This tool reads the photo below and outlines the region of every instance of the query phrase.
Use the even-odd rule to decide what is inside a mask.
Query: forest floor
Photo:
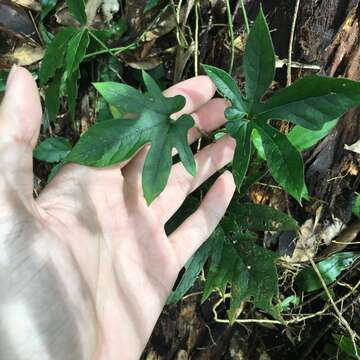
[[[242,59],[246,42],[246,27],[240,1],[233,0],[228,3],[224,0],[159,0],[151,1],[141,0],[113,1],[87,0],[87,13],[93,28],[111,30],[116,34],[107,43],[105,47],[123,49],[110,55],[105,48],[94,52],[80,66],[81,75],[76,103],[76,125],[72,123],[67,108],[67,98],[62,95],[58,114],[54,121],[45,116],[41,140],[55,135],[65,137],[73,144],[99,115],[99,102],[90,82],[107,79],[125,82],[134,86],[139,86],[141,70],[147,70],[163,88],[202,73],[201,64],[210,64],[226,70],[230,67],[231,53],[235,55],[233,75],[241,87],[243,83]],[[250,304],[244,304],[241,313],[242,320],[231,326],[214,319],[214,307],[219,301],[219,295],[215,294],[201,305],[204,273],[188,293],[179,303],[166,306],[143,355],[143,360],[232,359],[345,359],[357,358],[350,352],[341,352],[333,334],[349,335],[331,305],[325,289],[312,292],[295,293],[299,302],[291,306],[293,322],[286,326],[273,323]],[[335,128],[324,139],[303,153],[306,181],[311,197],[303,206],[299,205],[269,178],[253,185],[246,196],[254,202],[266,204],[292,215],[301,226],[301,231],[308,240],[307,248],[315,262],[346,251],[354,254],[354,260],[342,269],[341,274],[329,287],[330,294],[340,310],[341,315],[356,333],[360,333],[360,280],[359,244],[360,220],[352,213],[360,182],[360,162],[359,147],[348,151],[345,146],[355,144],[360,138],[360,110],[354,109],[342,117]],[[268,20],[277,57],[276,81],[271,85],[273,91],[304,75],[315,74],[345,77],[360,81],[360,0],[300,0],[299,12],[295,13],[296,1],[278,0],[263,0],[263,7]],[[7,72],[13,63],[25,66],[37,77],[40,64],[47,47],[46,34],[55,34],[61,27],[79,26],[71,16],[64,1],[0,0],[0,95],[4,87]],[[309,264],[291,234],[283,234],[278,238],[264,236],[262,245],[271,250],[279,252],[283,257],[278,266],[280,296],[287,299],[293,290],[294,262],[305,266]],[[35,161],[35,194],[45,186],[52,165],[39,161]],[[260,0],[248,0],[244,2],[251,25],[258,12]],[[219,318],[225,318],[228,303],[224,301],[216,308]],[[56,5],[44,17],[44,3]],[[234,32],[233,40],[229,31],[229,8]],[[287,66],[290,52],[292,56],[290,78]],[[298,259],[289,264],[285,257],[294,259],[294,250]],[[153,8],[143,12],[149,3],[155,4]],[[289,49],[293,33],[293,42]]]

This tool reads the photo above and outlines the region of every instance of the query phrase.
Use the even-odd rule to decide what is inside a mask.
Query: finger
[[[206,133],[210,133],[224,124],[225,120],[224,112],[227,106],[226,100],[221,99],[212,99],[192,114],[197,127]],[[132,184],[136,184],[139,186],[141,182],[141,177],[143,166],[149,147],[150,146],[145,146],[134,158],[128,166],[124,169],[123,174]],[[190,144],[192,143],[201,136],[200,132],[195,128],[193,128],[189,131],[188,140]]]
[[[36,84],[31,75],[26,69],[20,67],[14,66],[9,75],[6,87],[6,92],[0,108],[0,143],[4,144],[10,142],[29,144],[33,148],[36,144],[38,138],[41,122],[41,118],[42,114],[39,93]]]
[[[222,168],[231,162],[233,158],[235,146],[235,139],[227,136],[208,146],[195,155],[195,159],[197,167],[197,172],[194,178],[187,172],[182,163],[178,163],[172,168],[166,188],[154,201],[150,206],[161,218],[165,224],[182,204],[186,197],[210,177]]]
[[[208,76],[198,76],[179,83],[169,88],[163,92],[164,96],[168,97],[172,97],[177,95],[181,95],[185,97],[186,101],[185,107],[179,112],[173,115],[175,118],[185,113],[191,113],[195,111],[203,105],[207,103],[215,94],[216,90],[215,86]]]
[[[233,196],[235,189],[234,181],[231,173],[227,171],[219,177],[210,189],[201,204],[198,210],[187,219],[174,233],[170,235],[170,240],[178,257],[180,265],[184,265],[195,252],[208,238],[214,230],[224,215],[229,204]]]
[[[30,199],[32,195],[33,182],[32,171],[32,150],[36,144],[40,128],[41,120],[41,105],[38,91],[36,84],[31,75],[26,69],[19,67],[13,67],[8,78],[5,95],[0,107],[0,160],[2,169],[0,180],[0,189],[2,193],[11,190],[11,193],[17,193],[23,198]]]

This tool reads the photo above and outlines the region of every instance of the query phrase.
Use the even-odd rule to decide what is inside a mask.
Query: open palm
[[[148,208],[143,197],[141,186],[141,174],[147,147],[143,148],[131,161],[104,169],[95,169],[72,164],[65,166],[35,201],[32,196],[32,150],[37,141],[40,126],[41,110],[36,86],[28,72],[21,68],[15,68],[10,75],[6,94],[0,109],[0,269],[0,358],[13,360],[50,359],[94,359],[98,360],[137,359],[146,343],[182,266],[211,233],[224,214],[234,192],[234,185],[231,174],[227,172],[219,177],[204,199],[198,210],[168,237],[164,230],[164,225],[182,204],[186,196],[232,159],[234,143],[227,137],[206,147],[196,155],[197,175],[193,179],[180,163],[173,166],[167,188]],[[166,90],[166,96],[181,94],[188,99],[184,111],[193,113],[198,126],[206,132],[216,129],[224,122],[225,101],[218,99],[211,99],[216,91],[208,77],[196,77]],[[189,134],[189,142],[195,141],[198,135],[195,130]]]

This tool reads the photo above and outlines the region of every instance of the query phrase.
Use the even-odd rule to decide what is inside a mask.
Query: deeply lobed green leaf
[[[219,290],[223,296],[230,284],[231,300],[229,314],[230,321],[235,320],[238,307],[242,301],[250,301],[263,310],[275,317],[280,318],[280,306],[273,306],[273,301],[278,295],[277,275],[275,263],[277,258],[276,254],[261,247],[254,242],[258,236],[253,231],[259,231],[263,230],[274,231],[297,230],[299,226],[291,217],[272,208],[263,205],[253,204],[239,204],[233,203],[229,210],[230,216],[223,219],[222,223],[193,256],[186,265],[186,270],[181,279],[178,286],[169,298],[171,302],[179,300],[189,290],[209,257],[211,261],[203,295],[203,302],[207,299],[213,291]]]
[[[74,162],[90,166],[105,167],[129,159],[145,144],[151,145],[145,161],[142,178],[142,183],[145,198],[149,204],[162,192],[166,185],[170,173],[172,162],[172,148],[176,149],[183,164],[190,174],[195,175],[196,167],[193,155],[187,141],[188,130],[195,125],[191,115],[184,115],[175,121],[170,118],[171,114],[178,112],[185,104],[185,98],[181,96],[169,98],[164,97],[154,80],[148,74],[143,73],[144,80],[150,95],[145,95],[125,84],[109,83],[94,84],[97,89],[108,103],[124,112],[131,113],[134,118],[130,119],[126,118],[104,121],[97,123],[84,134],[66,159],[69,162]]]

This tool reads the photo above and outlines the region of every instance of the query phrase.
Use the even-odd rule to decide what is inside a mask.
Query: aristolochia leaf
[[[257,104],[266,91],[274,78],[275,70],[275,56],[272,42],[268,26],[262,8],[260,8],[260,12],[250,32],[247,42],[244,57],[245,86],[247,101],[249,102],[250,110],[251,112],[253,104]]]
[[[247,107],[245,103],[241,92],[238,87],[236,83],[228,73],[221,69],[208,65],[202,65],[206,73],[214,83],[216,86],[218,91],[227,99],[231,102],[232,106],[237,108],[243,113],[247,113]]]
[[[209,271],[207,275],[203,297],[204,302],[213,291],[219,290],[223,296],[230,284],[231,298],[229,316],[230,320],[234,321],[241,301],[251,301],[258,307],[277,318],[280,318],[279,307],[273,305],[273,299],[278,296],[277,273],[275,264],[277,255],[261,247],[254,242],[257,237],[256,233],[249,231],[273,231],[298,230],[298,225],[290,216],[264,205],[252,204],[241,204],[233,203],[230,210],[231,215],[224,218],[221,225],[214,232],[209,239],[202,245],[185,266],[185,271],[177,287],[167,302],[174,302],[180,300],[186,293],[195,281],[197,277],[209,257],[211,261]]]
[[[232,120],[227,122],[226,127],[228,131],[231,135],[236,141],[236,147],[233,162],[232,164],[234,177],[237,188],[240,190],[241,186],[243,182],[249,165],[251,152],[251,135],[252,129],[251,122],[247,121],[236,120]]]
[[[184,115],[175,121],[170,118],[171,114],[178,112],[185,104],[185,98],[181,96],[169,98],[164,97],[151,77],[144,73],[144,81],[147,86],[154,94],[145,95],[127,85],[114,83],[99,83],[95,85],[108,103],[124,112],[131,113],[132,119],[125,118],[121,119],[104,121],[97,123],[84,134],[66,159],[67,162],[74,162],[86,165],[100,167],[108,166],[128,159],[134,155],[143,145],[149,143],[151,147],[145,161],[142,178],[142,183],[145,198],[149,204],[162,192],[166,185],[170,173],[172,162],[172,149],[175,147],[183,164],[191,175],[195,175],[196,169],[194,158],[187,141],[188,130],[195,125],[191,115]]]
[[[217,242],[212,246],[211,262],[208,273],[202,300],[205,301],[213,291],[217,290],[224,296],[228,285],[231,285],[230,291],[231,297],[230,308],[228,315],[231,322],[235,321],[238,309],[242,301],[251,301],[257,307],[279,319],[281,318],[279,306],[273,306],[273,299],[278,297],[278,286],[276,265],[277,255],[261,247],[254,242],[256,235],[242,230],[232,221],[228,221],[230,227],[225,231],[220,228],[216,238],[211,240]],[[226,237],[225,233],[231,234],[230,238]]]
[[[281,133],[271,126],[263,122],[253,121],[254,126],[260,134],[270,172],[276,181],[291,195],[300,202],[304,194],[304,189],[306,188],[304,178],[304,165],[300,154],[294,146],[289,141],[285,135]]]
[[[289,121],[309,129],[316,130],[320,130],[325,123],[333,120],[339,117],[347,111],[360,104],[360,82],[350,80],[342,78],[332,78],[317,76],[308,76],[297,81],[292,85],[277,92],[267,101],[259,104],[256,108],[256,118],[261,121],[272,119],[280,119]]]
[[[50,44],[47,49],[44,57],[42,63],[39,74],[40,84],[46,84],[50,79],[54,77],[57,70],[63,66],[66,51],[69,42],[72,37],[77,34],[79,30],[75,28],[68,27],[60,31],[55,37]]]

